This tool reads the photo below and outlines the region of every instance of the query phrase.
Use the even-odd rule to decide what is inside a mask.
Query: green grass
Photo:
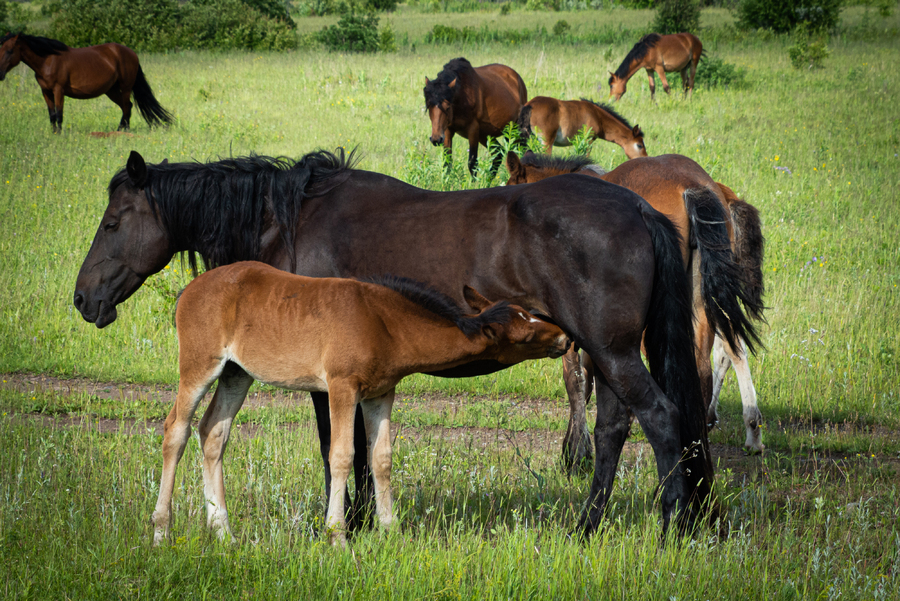
[[[791,39],[757,34],[729,38],[727,11],[704,11],[711,53],[747,71],[747,89],[698,89],[690,103],[661,93],[651,106],[645,77],[636,75],[616,109],[645,131],[649,154],[684,153],[760,209],[767,243],[765,349],[751,360],[769,454],[720,464],[720,495],[727,512],[729,536],[659,547],[658,513],[651,508],[655,474],[650,457],[623,462],[606,533],[584,546],[569,541],[588,483],[559,476],[556,447],[522,452],[440,440],[431,426],[486,428],[559,433],[565,426],[558,413],[525,414],[510,407],[510,396],[541,397],[557,408],[564,394],[558,361],[532,362],[482,378],[450,381],[415,375],[402,383],[400,393],[408,402],[395,418],[425,433],[415,441],[397,440],[394,481],[402,527],[398,533],[362,535],[347,554],[328,549],[316,535],[324,513],[321,471],[309,405],[244,409],[237,421],[261,427],[256,438],[235,437],[226,461],[228,496],[238,545],[221,548],[205,534],[197,447],[192,443],[179,470],[174,548],[153,552],[147,546],[160,462],[160,436],[146,430],[169,410],[151,398],[131,401],[88,394],[0,392],[0,568],[5,598],[172,597],[423,597],[829,598],[893,598],[900,592],[897,461],[900,456],[900,220],[896,207],[900,169],[899,77],[895,69],[897,14],[885,21],[856,7],[844,12],[844,32],[827,40],[832,53],[820,71],[794,70],[787,53]],[[638,29],[650,11],[431,15],[413,8],[384,17],[407,41],[395,55],[355,56],[309,51],[286,53],[179,53],[140,56],[143,68],[161,103],[177,115],[176,126],[151,132],[135,115],[133,136],[91,137],[118,124],[118,109],[106,99],[67,100],[63,135],[53,136],[32,71],[20,65],[0,87],[0,373],[25,371],[110,381],[177,383],[177,348],[171,315],[173,292],[189,280],[177,260],[120,306],[118,322],[101,332],[81,319],[71,302],[75,278],[107,201],[106,184],[134,148],[151,161],[205,160],[254,152],[295,157],[316,148],[361,147],[363,167],[432,187],[470,187],[461,140],[457,140],[454,173],[445,178],[430,145],[421,88],[453,56],[512,65],[523,77],[531,95],[606,98],[606,71],[615,69],[631,44],[431,46],[420,41],[434,24],[525,28],[567,19],[576,35],[597,24]],[[713,443],[735,446],[743,439],[738,391],[731,377],[724,391],[721,429],[713,433]],[[120,419],[134,428],[107,434],[87,427],[46,427],[33,422],[32,413],[74,420]],[[416,400],[432,392],[474,399],[451,413]],[[619,146],[597,141],[591,154],[602,166],[613,167],[626,159]],[[301,32],[332,23],[327,19],[301,19]]]

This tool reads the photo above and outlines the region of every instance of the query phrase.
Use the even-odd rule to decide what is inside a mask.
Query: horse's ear
[[[426,75],[425,81],[425,85],[428,86],[430,84],[430,80]]]
[[[454,80],[448,84],[448,88],[452,89],[455,87],[458,78],[454,78]]]
[[[141,155],[136,151],[131,151],[126,166],[126,170],[133,185],[138,188],[143,189],[146,183],[148,175],[146,163]]]
[[[521,169],[521,163],[518,156],[514,151],[507,152],[506,161],[506,165],[507,169],[511,176],[515,176]]]
[[[470,286],[466,285],[464,288],[464,299],[470,307],[479,312],[481,312],[492,304],[490,301]]]
[[[164,158],[160,164],[163,165],[167,165],[169,162],[167,158]]]
[[[644,135],[642,131],[639,126],[640,125],[635,125],[632,131],[633,137],[638,138],[636,137],[640,137]]]

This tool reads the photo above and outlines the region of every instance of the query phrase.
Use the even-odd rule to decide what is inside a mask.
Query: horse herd
[[[230,538],[221,461],[233,421],[254,379],[312,393],[328,496],[326,524],[335,544],[375,515],[384,527],[393,523],[389,421],[396,383],[411,372],[455,378],[490,373],[527,359],[564,356],[563,374],[572,410],[562,456],[570,471],[594,454],[593,479],[577,528],[585,537],[597,529],[611,494],[615,473],[632,418],[638,419],[656,456],[664,528],[674,518],[682,532],[716,511],[709,493],[714,476],[707,435],[726,368],[733,363],[740,383],[749,450],[762,451],[758,412],[745,354],[759,342],[754,323],[762,318],[762,238],[757,210],[680,154],[648,158],[641,133],[610,108],[590,101],[560,101],[542,96],[528,100],[521,76],[502,64],[476,67],[459,57],[423,89],[435,144],[450,150],[456,132],[470,140],[469,168],[474,171],[478,147],[513,121],[544,136],[544,149],[563,144],[586,122],[598,136],[620,144],[632,160],[607,173],[583,159],[562,160],[531,154],[506,156],[510,178],[505,187],[449,192],[424,191],[385,175],[356,169],[355,153],[317,151],[294,160],[255,156],[204,163],[148,163],[135,151],[109,184],[109,202],[77,278],[73,303],[85,320],[102,328],[116,320],[118,307],[177,255],[183,253],[196,273],[199,257],[208,271],[186,287],[176,307],[180,381],[177,399],[165,423],[162,481],[153,519],[156,544],[169,535],[175,473],[199,402],[216,381],[219,385],[199,424],[208,525],[222,538]],[[87,98],[86,77],[112,61],[116,71],[92,88],[123,106],[122,129],[129,126],[131,91],[148,123],[168,123],[172,117],[155,101],[132,51],[116,44],[73,50],[55,41],[22,34],[1,39],[0,78],[20,60],[33,67],[47,101],[54,132],[62,127],[62,97],[77,88]],[[640,68],[665,71],[690,69],[687,93],[703,48],[692,35],[658,36],[643,37],[609,81],[614,94],[624,93],[624,81]],[[592,444],[586,428],[585,405],[596,394],[597,414]],[[352,464],[358,486],[350,508],[346,485]],[[675,60],[678,44],[690,57]]]

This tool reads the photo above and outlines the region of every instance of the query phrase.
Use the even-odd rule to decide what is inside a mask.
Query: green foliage
[[[526,10],[535,11],[554,11],[559,10],[559,0],[527,0],[525,4]]]
[[[685,32],[698,32],[700,25],[701,8],[698,0],[662,0],[658,4],[656,16],[651,27],[656,32],[664,35]]]
[[[726,62],[722,58],[714,56],[705,56],[698,65],[695,77],[695,86],[709,88],[722,87],[727,87],[738,89],[747,87],[748,83],[746,70]]]
[[[379,50],[379,43],[380,39],[378,29],[379,18],[373,13],[361,14],[363,15],[347,14],[343,15],[335,26],[325,26],[318,34],[319,41],[327,48],[334,51],[371,53]]]
[[[297,47],[294,21],[285,15],[274,17],[261,12],[256,6],[273,13],[280,3],[267,0],[194,0],[181,5],[175,0],[62,0],[53,7],[50,35],[74,46],[87,46],[114,40],[137,50],[159,51],[176,48],[213,49],[266,49],[277,50]]]
[[[571,27],[566,20],[558,20],[555,24],[553,28],[553,35],[558,37],[564,35],[570,31]]]
[[[580,156],[589,156],[593,147],[594,137],[594,131],[588,126],[584,124],[579,130],[575,137],[569,139],[572,149],[572,154]]]
[[[399,0],[367,0],[367,6],[373,10],[381,12],[391,12],[395,10]]]
[[[826,30],[836,27],[840,18],[841,0],[798,0],[790,2],[783,0],[742,0],[738,7],[738,25],[745,29],[768,29],[778,33],[784,33],[792,30],[801,23],[805,24],[812,30]]]
[[[383,27],[379,32],[379,37],[378,50],[382,52],[397,52],[397,46],[394,31],[390,24]]]
[[[804,68],[811,69],[822,68],[822,61],[830,55],[830,53],[824,40],[820,38],[813,40],[810,39],[809,30],[802,26],[797,28],[794,44],[787,50],[793,67],[799,69]]]
[[[636,30],[610,25],[591,29],[583,33],[573,34],[567,29],[564,35],[559,35],[541,25],[532,29],[495,29],[486,24],[480,27],[466,26],[459,28],[437,24],[424,36],[424,41],[429,44],[449,44],[497,42],[512,45],[531,43],[559,42],[576,45],[582,43],[599,44],[626,43],[646,33],[645,29]],[[556,27],[563,27],[557,23]]]
[[[505,2],[501,5],[500,14],[500,15],[504,16],[510,14],[511,10],[512,3],[510,2]]]

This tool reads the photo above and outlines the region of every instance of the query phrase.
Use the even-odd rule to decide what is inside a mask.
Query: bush
[[[239,0],[195,0],[184,5],[181,12],[181,34],[176,41],[179,47],[214,49],[282,50],[298,46],[293,19],[289,23],[280,18],[270,17],[252,8],[250,3]]]
[[[795,0],[791,2],[783,0],[741,0],[738,9],[738,25],[745,29],[768,29],[778,33],[789,32],[799,25],[804,24],[812,30],[827,30],[837,26],[840,16],[841,0]]]
[[[737,67],[730,63],[726,63],[723,59],[716,57],[706,57],[699,63],[695,78],[695,86],[700,86],[708,88],[720,87],[744,88],[748,85],[745,69]]]
[[[376,52],[379,48],[378,17],[374,14],[370,13],[365,15],[346,14],[342,16],[336,25],[330,27],[326,26],[319,33],[318,37],[320,42],[329,49],[334,51],[357,52]]]
[[[553,35],[558,37],[563,35],[567,33],[571,28],[567,21],[563,20],[558,20],[553,28]]]
[[[652,29],[659,34],[671,34],[685,32],[697,32],[700,26],[700,15],[701,9],[698,0],[662,0],[658,5],[657,15],[652,25]]]
[[[788,53],[794,68],[800,69],[805,67],[809,69],[822,68],[822,61],[830,55],[830,53],[824,41],[820,39],[810,41],[809,34],[807,27],[802,26],[798,28],[794,45],[788,49]]]

